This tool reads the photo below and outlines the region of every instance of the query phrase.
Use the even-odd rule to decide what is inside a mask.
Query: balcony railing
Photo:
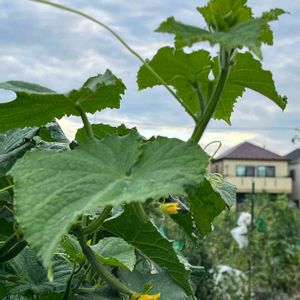
[[[238,192],[244,193],[248,193],[252,192],[252,183],[255,182],[255,192],[260,193],[260,192],[275,193],[286,193],[288,194],[292,192],[292,181],[290,177],[235,177],[225,176],[225,180],[234,184],[237,188]]]

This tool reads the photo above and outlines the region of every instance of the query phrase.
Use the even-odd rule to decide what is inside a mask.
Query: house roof
[[[300,159],[300,148],[299,148],[295,150],[286,155],[285,154],[285,158],[291,161],[295,161]]]
[[[282,161],[288,160],[288,159],[275,153],[253,144],[248,142],[244,142],[226,151],[215,159],[215,161],[226,159],[252,160],[273,160]]]

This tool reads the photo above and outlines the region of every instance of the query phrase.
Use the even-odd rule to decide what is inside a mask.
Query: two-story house
[[[300,148],[293,151],[285,156],[289,161],[289,170],[290,176],[292,180],[292,192],[290,196],[290,199],[294,201],[299,208],[300,206]]]
[[[244,142],[228,150],[215,159],[211,164],[211,171],[215,173],[219,173],[223,175],[225,180],[234,184],[237,188],[237,202],[243,201],[246,194],[254,192],[257,193],[261,193],[265,192],[271,194],[290,194],[292,190],[292,181],[289,176],[288,165],[288,159],[284,157],[248,142]]]

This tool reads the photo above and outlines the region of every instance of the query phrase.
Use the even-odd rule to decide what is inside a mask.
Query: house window
[[[273,166],[258,166],[256,169],[256,176],[259,177],[275,177],[275,167]]]
[[[246,166],[238,165],[236,168],[236,175],[239,177],[251,177],[255,176],[255,167],[253,166]]]

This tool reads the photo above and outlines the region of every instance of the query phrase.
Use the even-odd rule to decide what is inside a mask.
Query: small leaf
[[[63,240],[60,244],[61,247],[64,251],[64,253],[67,257],[73,264],[76,263],[84,263],[85,259],[84,255],[82,251],[79,243],[76,239],[69,235],[65,235],[63,238]]]
[[[245,53],[238,53],[235,57],[235,62],[231,70],[229,75],[219,103],[214,114],[214,118],[219,119],[223,119],[230,124],[230,117],[238,97],[241,97],[246,87],[259,93],[268,98],[284,110],[288,101],[285,96],[280,96],[277,91],[272,77],[272,73],[263,69],[261,63],[257,60],[255,60],[252,54],[248,52]],[[219,72],[216,58],[214,61],[214,74],[216,78]]]
[[[225,32],[229,30],[234,26],[240,23],[250,20],[252,17],[252,9],[246,6],[247,0],[213,0],[208,2],[207,6],[196,8],[202,15],[209,27],[216,31],[223,31]]]
[[[42,139],[43,140],[49,142],[68,143],[70,143],[69,139],[68,139],[63,131],[57,122],[58,121],[52,120],[52,122],[50,122],[43,127],[39,129],[39,135]]]
[[[210,182],[211,186],[215,192],[219,194],[224,201],[227,207],[229,208],[235,204],[236,202],[236,194],[237,188],[232,184],[228,182],[224,181],[224,180],[220,175],[211,173],[207,173],[206,175],[206,179]]]
[[[43,294],[52,291],[64,291],[65,283],[68,278],[71,271],[71,266],[67,264],[59,258],[56,259],[53,267],[54,281],[50,283],[47,278],[47,274],[41,263],[33,251],[28,247],[27,247],[14,258],[4,264],[6,270],[9,274],[20,277],[20,279],[12,285],[10,292],[13,294],[29,292],[36,294]]]
[[[197,227],[200,233],[205,234],[212,230],[212,224],[211,224],[215,217],[219,215],[226,207],[230,206],[235,203],[236,195],[236,187],[229,183],[224,181],[220,176],[212,174],[208,174],[202,183],[195,189],[191,189],[188,194],[188,198],[191,207],[191,211]]]
[[[194,44],[201,41],[209,39],[210,33],[209,31],[193,26],[184,24],[175,20],[173,16],[167,19],[167,20],[160,24],[160,25],[156,30],[156,32],[175,34],[175,44],[176,48],[182,48],[186,46],[190,47]]]
[[[33,137],[37,134],[39,128],[23,128],[25,129],[20,129],[13,131],[9,131],[3,134],[0,134],[0,177],[5,175],[17,160],[19,158],[23,156],[26,151],[33,147],[33,143],[31,141]]]
[[[283,10],[284,9],[277,8],[276,9],[272,9],[268,12],[264,12],[262,15],[262,19],[265,20],[264,30],[263,30],[262,34],[262,38],[263,42],[269,45],[273,45],[273,33],[271,29],[269,24],[266,22],[274,21],[278,20],[278,17],[283,14],[288,13]]]
[[[102,239],[96,244],[90,247],[95,253],[97,257],[101,262],[103,264],[111,266],[121,267],[130,270],[128,271],[133,271],[135,265],[136,259],[134,251],[134,248],[127,243],[123,239],[115,237],[108,237]]]
[[[185,291],[173,282],[165,271],[162,271],[157,274],[151,274],[149,269],[145,269],[148,271],[140,270],[134,270],[133,272],[129,272],[125,270],[122,270],[119,272],[121,280],[131,287],[133,289],[137,291],[142,291],[143,287],[151,284],[153,288],[149,294],[153,295],[157,293],[161,293],[160,294],[159,300],[186,300],[191,299],[183,292]],[[155,299],[150,297],[144,299]]]
[[[170,47],[166,47],[159,49],[157,53],[149,63],[152,68],[158,73],[167,84],[175,88],[179,97],[187,108],[197,117],[201,112],[201,107],[196,88],[197,87],[202,91],[203,101],[206,102],[209,85],[208,76],[212,66],[212,62],[208,51],[202,50],[187,54],[180,50],[175,50]],[[150,72],[146,66],[142,66],[138,73],[137,81],[140,90],[158,85],[162,83]]]
[[[80,214],[93,212],[96,208],[111,205],[118,207],[122,204],[134,201],[143,202],[150,198],[157,200],[170,194],[183,195],[187,184],[196,184],[201,181],[203,174],[208,162],[208,157],[199,146],[191,142],[186,143],[176,139],[159,138],[145,143],[132,131],[130,134],[122,137],[116,136],[107,136],[102,140],[81,145],[72,151],[58,152],[33,152],[29,153],[13,167],[11,172],[15,182],[15,195],[16,217],[21,226],[27,241],[38,253],[42,258],[45,266],[49,266],[53,254],[63,236]]]
[[[90,246],[96,255],[96,256],[102,264],[112,266],[125,268],[131,271],[133,270],[135,265],[136,259],[135,255],[134,248],[124,241],[123,239],[115,237],[108,237],[100,240],[97,244]],[[73,263],[83,263],[85,260],[85,258],[78,241],[69,235],[66,235],[61,245],[65,253],[68,257]]]
[[[75,107],[75,103],[80,103],[86,113],[94,113],[105,108],[119,108],[121,96],[125,92],[125,87],[121,80],[114,76],[108,69],[104,74],[89,78],[79,90],[74,90],[65,94],[57,94],[53,91],[41,86],[19,81],[11,81],[0,84],[0,89],[4,89],[14,91],[17,96],[16,100],[6,103],[0,103],[0,112],[1,116],[0,123],[0,132],[15,128],[32,127],[44,125],[55,118],[59,119],[66,115],[68,116],[72,115],[79,116],[79,114]]]
[[[95,138],[99,139],[100,140],[106,136],[104,135],[116,135],[123,136],[127,134],[132,130],[137,130],[134,128],[130,129],[128,128],[123,124],[117,127],[115,127],[105,124],[92,124],[91,126],[94,133]],[[88,139],[86,132],[84,128],[81,128],[77,131],[75,139],[79,142],[83,143],[89,140]]]
[[[286,97],[280,96],[276,90],[271,71],[266,71],[262,69],[262,65],[259,61],[254,59],[251,53],[247,52],[248,53],[243,53],[237,54],[235,60],[235,64],[230,74],[228,81],[229,84],[234,84],[251,89],[263,95],[271,100],[279,106],[282,110],[285,109],[287,102]]]
[[[196,42],[207,41],[212,45],[219,44],[226,50],[230,51],[233,49],[246,47],[260,58],[262,58],[261,51],[261,44],[264,43],[271,45],[273,42],[273,36],[268,22],[277,20],[279,16],[286,12],[281,9],[275,9],[265,13],[259,18],[253,18],[251,9],[246,6],[246,0],[214,0],[209,2],[207,6],[197,9],[203,16],[208,26],[208,30],[189,25],[184,24],[177,21],[172,17],[163,22],[156,31],[175,35],[175,44],[178,49],[187,46],[192,47]]]
[[[104,228],[108,231],[122,238],[130,244],[141,251],[150,259],[158,265],[166,270],[171,279],[185,291],[189,296],[192,292],[189,282],[189,273],[180,262],[174,251],[171,243],[161,235],[155,226],[151,222],[145,223],[141,222],[133,210],[126,207],[125,212],[118,217],[107,221],[104,224]]]

